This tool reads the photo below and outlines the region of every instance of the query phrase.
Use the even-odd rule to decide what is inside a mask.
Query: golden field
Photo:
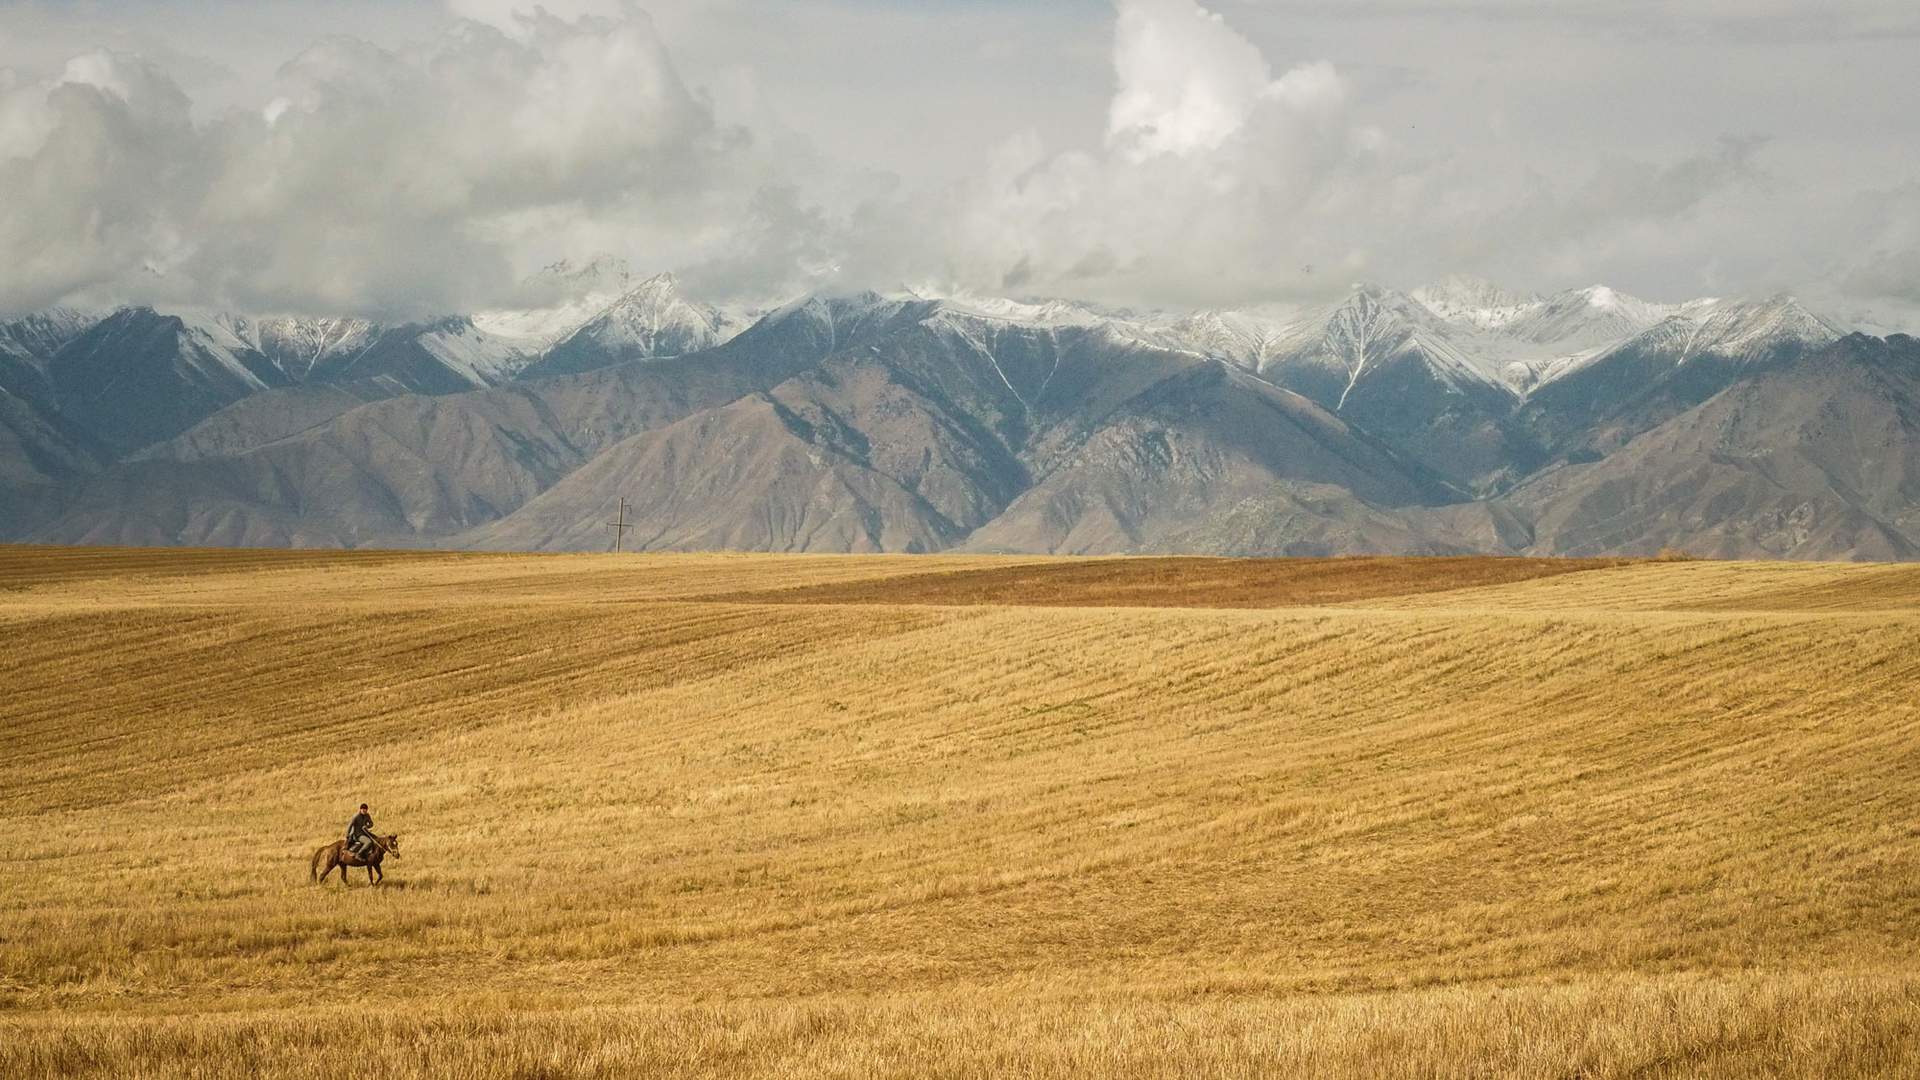
[[[1894,1076],[1920,1073],[1920,568],[1683,562],[1067,560],[940,557],[590,556],[0,550],[0,829],[0,1076],[521,1076]],[[381,887],[308,884],[308,858],[364,800],[403,847]]]

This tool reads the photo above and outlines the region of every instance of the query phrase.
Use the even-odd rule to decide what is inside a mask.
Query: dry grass
[[[108,574],[53,552],[0,548],[6,696],[0,700],[0,821],[14,856],[0,882],[0,1074],[609,1076],[653,1072],[711,1075],[1903,1075],[1920,1063],[1920,705],[1920,574],[1880,567],[1641,563],[1546,575],[1406,561],[1269,564],[744,557],[303,556],[118,553]],[[308,886],[305,859],[364,798],[404,845],[383,889]],[[1265,610],[1074,606],[1072,580],[1106,589],[1100,604],[1177,602],[1183,565],[1227,603],[1229,571],[1271,582]],[[979,600],[1040,568],[1047,608]]]
[[[1510,583],[1625,565],[1627,560],[1495,558],[1347,558],[1276,560],[1180,557],[1055,560],[806,585],[712,596],[703,599],[763,603],[832,603],[1093,607],[1261,608],[1334,604]]]
[[[1920,996],[1911,983],[1787,976],[1716,981],[1667,977],[1603,980],[1566,986],[1480,987],[1353,995],[1235,996],[1167,1001],[1086,997],[1018,1002],[979,991],[879,1000],[846,995],[805,1001],[527,1011],[504,999],[393,1012],[341,1009],[167,1018],[94,1018],[25,1025],[13,1060],[15,1075],[102,1072],[156,1076],[604,1077],[769,1075],[848,1078],[880,1076],[1273,1077],[1593,1076],[1770,1078],[1785,1075],[1902,1075],[1920,1038]]]

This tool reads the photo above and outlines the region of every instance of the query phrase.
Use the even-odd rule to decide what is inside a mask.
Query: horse
[[[310,867],[310,882],[321,883],[335,867],[339,867],[342,886],[348,886],[346,870],[350,867],[367,867],[370,886],[384,880],[381,862],[388,853],[397,859],[399,855],[397,834],[382,837],[373,837],[373,847],[370,856],[364,858],[347,850],[345,840],[335,841],[318,849],[312,857]]]

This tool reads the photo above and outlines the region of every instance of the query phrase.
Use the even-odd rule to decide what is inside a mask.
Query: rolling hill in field
[[[8,644],[7,694],[0,696],[0,823],[13,847],[0,903],[0,1074],[489,1076],[1209,1075],[1897,1076],[1920,1067],[1920,703],[1920,569],[1873,565],[1479,558],[1295,560],[686,555],[633,556],[0,548],[0,622]],[[309,884],[309,857],[363,800],[401,845],[383,883]]]

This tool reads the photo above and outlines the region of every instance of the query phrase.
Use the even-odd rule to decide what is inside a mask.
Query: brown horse
[[[371,855],[365,858],[348,851],[344,840],[335,841],[318,849],[312,857],[310,868],[310,881],[323,882],[336,866],[340,869],[340,881],[347,886],[347,868],[363,866],[367,868],[370,885],[379,883],[385,876],[380,864],[387,854],[399,858],[397,833],[383,837],[374,837]]]

